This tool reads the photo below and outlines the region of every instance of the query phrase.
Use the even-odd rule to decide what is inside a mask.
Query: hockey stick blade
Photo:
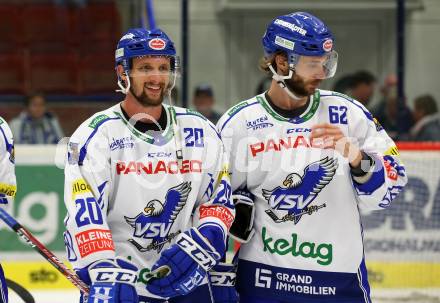
[[[72,271],[62,262],[49,250],[39,241],[26,229],[20,224],[2,208],[0,208],[0,218],[13,230],[27,243],[32,247],[50,263],[62,274],[77,287],[80,291],[86,295],[88,295],[89,291],[89,287]]]
[[[10,290],[14,291],[25,303],[35,303],[35,300],[32,295],[29,291],[19,284],[11,280],[6,278],[6,284]]]

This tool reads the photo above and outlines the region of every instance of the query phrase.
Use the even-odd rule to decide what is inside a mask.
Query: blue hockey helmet
[[[178,67],[178,59],[174,45],[172,41],[165,32],[159,29],[148,30],[143,28],[133,28],[135,29],[130,29],[122,36],[117,45],[115,53],[115,69],[121,64],[125,73],[129,76],[132,65],[132,59],[136,57],[149,56],[164,56],[170,58],[171,68],[171,72],[170,76],[172,85],[171,90],[174,86]],[[130,84],[128,78],[128,82],[124,88],[123,81],[118,73],[118,84],[121,89],[120,91],[124,93],[128,92]]]
[[[333,77],[336,71],[338,59],[338,54],[333,49],[333,35],[325,24],[318,18],[306,12],[296,12],[289,14],[280,16],[271,21],[263,35],[262,42],[265,53],[268,68],[273,74],[272,78],[294,99],[300,99],[300,97],[295,95],[286,85],[285,80],[292,78],[294,73],[300,76],[308,78],[323,79]],[[270,58],[279,53],[286,54],[289,66],[289,71],[288,75],[280,75],[274,67]]]
[[[131,58],[142,56],[169,56],[175,60],[176,52],[173,41],[162,30],[158,29],[149,30],[141,28],[135,28],[129,30],[122,36],[117,45],[115,53],[115,66],[122,64],[125,70],[129,70],[131,66]]]
[[[306,12],[296,12],[294,13],[280,16],[274,19],[268,26],[262,40],[263,45],[266,55],[271,55],[282,50],[289,55],[294,54],[306,56],[321,56],[333,51],[333,35],[325,24],[318,18]]]

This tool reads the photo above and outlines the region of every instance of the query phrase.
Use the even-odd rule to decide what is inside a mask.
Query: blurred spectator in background
[[[344,83],[348,86],[347,94],[356,100],[362,103],[365,107],[369,108],[369,104],[371,100],[374,93],[376,83],[376,79],[374,75],[367,71],[362,70],[356,72],[350,76],[346,81],[348,82]]]
[[[214,110],[214,105],[215,101],[212,87],[208,84],[200,84],[195,88],[194,92],[193,103],[196,110],[202,114],[215,125],[222,115]]]
[[[372,110],[372,115],[376,118],[392,139],[396,140],[406,138],[413,124],[413,117],[411,111],[408,106],[404,104],[400,113],[398,112],[397,79],[396,75],[390,74],[385,79],[381,88],[382,98],[378,105]],[[401,127],[401,133],[399,134],[399,127]]]
[[[414,102],[414,108],[413,115],[415,123],[416,123],[410,132],[410,140],[415,141],[440,141],[440,115],[438,111],[436,100],[430,95],[423,95],[416,98]]]
[[[58,142],[64,135],[57,118],[51,113],[47,111],[45,97],[39,93],[30,96],[26,98],[26,109],[17,117],[11,120],[10,125],[14,138],[14,142],[17,144],[57,144]]]
[[[350,94],[350,90],[352,78],[352,75],[350,74],[346,75],[345,75],[339,78],[335,83],[332,90],[343,94]]]

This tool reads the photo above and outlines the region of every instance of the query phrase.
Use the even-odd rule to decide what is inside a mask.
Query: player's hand
[[[135,284],[137,279],[137,274],[138,268],[127,260],[121,258],[117,258],[114,260],[101,260],[91,264],[88,268],[88,273],[91,281],[89,297],[87,303],[101,302],[114,303],[138,303],[138,296],[135,288]]]
[[[254,233],[253,225],[254,225],[255,210],[254,199],[254,195],[246,189],[239,189],[234,191],[231,197],[234,203],[235,208],[236,212],[234,221],[231,226],[229,231],[229,235],[237,241],[241,243],[247,243],[253,237]]]
[[[211,284],[214,301],[216,303],[234,303],[238,302],[238,296],[235,288],[236,274],[236,266],[232,264],[222,263],[218,263],[209,273],[209,279]]]
[[[162,252],[160,258],[152,267],[151,271],[160,271],[167,268],[168,273],[165,277],[157,279],[151,279],[147,285],[147,290],[151,293],[155,295],[167,298],[188,294],[197,288],[206,276],[206,272],[216,265],[223,253],[218,252],[204,236],[196,228],[193,228],[177,236],[176,242],[167,249]]]
[[[362,155],[358,146],[354,141],[349,138],[347,138],[339,127],[335,125],[327,123],[323,123],[312,126],[312,131],[310,137],[310,141],[313,142],[313,146],[319,146],[325,149],[331,148],[339,152],[344,157],[348,159],[352,167],[356,167],[359,165],[362,158]]]

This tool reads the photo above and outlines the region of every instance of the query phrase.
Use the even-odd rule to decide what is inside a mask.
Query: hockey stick
[[[32,247],[49,262],[62,274],[78,288],[84,295],[88,295],[89,291],[89,287],[72,271],[66,267],[64,263],[62,262],[50,251],[40,242],[26,229],[20,224],[2,208],[0,208],[0,218],[13,230]]]
[[[297,214],[293,215],[286,215],[282,218],[281,219],[270,209],[264,210],[275,223],[280,223],[288,221],[292,221],[296,218],[301,216],[307,214],[311,215],[314,211],[315,212],[324,207],[326,207],[326,206],[325,202],[324,204],[317,206],[311,206],[307,209]]]
[[[9,289],[13,291],[26,303],[35,303],[35,300],[32,295],[29,291],[19,284],[13,281],[6,278],[6,283]]]

